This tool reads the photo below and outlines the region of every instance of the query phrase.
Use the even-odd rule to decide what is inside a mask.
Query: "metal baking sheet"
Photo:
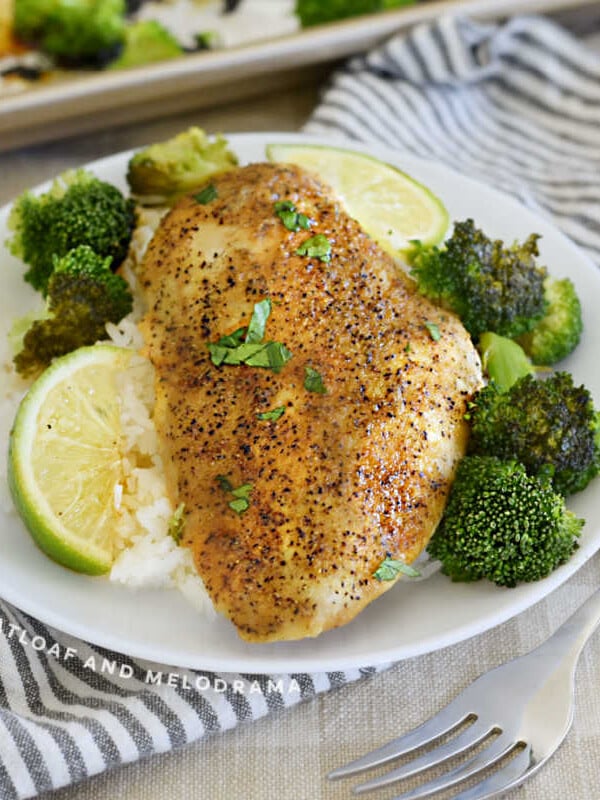
[[[0,98],[0,151],[129,122],[138,121],[181,111],[204,108],[292,84],[301,80],[303,75],[314,75],[315,68],[371,48],[394,33],[447,13],[459,13],[483,19],[503,18],[512,14],[549,13],[591,5],[593,0],[425,0],[412,6],[326,25],[242,47],[197,53],[169,61],[127,70],[78,74]]]

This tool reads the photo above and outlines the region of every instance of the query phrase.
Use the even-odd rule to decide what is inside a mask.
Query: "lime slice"
[[[116,488],[122,479],[120,405],[116,387],[116,374],[127,366],[131,351],[112,346],[97,345],[79,349],[55,361],[32,386],[19,407],[10,437],[8,474],[10,489],[17,508],[37,545],[54,560],[78,572],[99,574],[109,571],[113,561],[115,523],[118,513],[115,503]]]
[[[409,248],[409,241],[417,239],[428,245],[437,244],[442,241],[448,229],[449,217],[443,203],[427,188],[405,173],[378,159],[355,151],[325,146],[280,143],[268,145],[266,150],[269,161],[293,163],[315,173],[333,188],[347,210],[382,247],[395,256]]]

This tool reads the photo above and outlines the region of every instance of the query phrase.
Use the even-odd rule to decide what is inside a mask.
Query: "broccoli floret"
[[[131,159],[128,166],[127,179],[132,192],[142,204],[172,204],[180,196],[197,188],[211,176],[235,167],[238,161],[234,153],[229,150],[227,141],[219,135],[211,141],[204,131],[196,127],[193,127],[164,142],[154,144],[136,153]]]
[[[141,20],[126,26],[125,39],[123,50],[119,57],[110,64],[110,69],[123,69],[166,60],[181,56],[184,52],[182,46],[174,36],[156,20]]]
[[[133,300],[127,282],[110,270],[111,258],[97,255],[90,247],[83,245],[74,249],[61,259],[55,259],[55,267],[48,284],[48,290],[44,312],[30,326],[23,337],[22,348],[14,358],[15,367],[22,376],[30,377],[44,370],[54,358],[86,345],[90,345],[106,337],[106,322],[117,323],[132,310]]]
[[[565,496],[581,490],[600,472],[600,416],[595,409],[591,395],[584,386],[575,386],[571,374],[564,372],[557,372],[544,379],[536,379],[528,375],[520,379],[507,391],[502,393],[492,384],[481,389],[471,402],[469,414],[471,429],[468,452],[475,455],[495,455],[501,458],[520,461],[532,476],[550,476],[554,490]]]
[[[125,279],[111,271],[111,258],[99,256],[86,244],[72,250],[60,259],[55,258],[54,270],[49,283],[48,292],[49,309],[54,312],[68,304],[78,305],[83,304],[88,306],[100,333],[104,333],[105,322],[117,323],[132,310],[132,294]]]
[[[483,369],[488,378],[500,392],[505,392],[518,380],[523,376],[536,374],[534,366],[522,347],[515,341],[490,332],[485,332],[480,337],[477,347],[480,354]]]
[[[36,196],[27,191],[14,202],[8,221],[8,227],[14,233],[6,243],[12,253],[23,260],[29,267],[24,279],[45,295],[50,276],[54,267],[54,257],[62,257],[78,245],[89,245],[99,256],[110,257],[111,268],[116,269],[126,256],[135,222],[135,203],[123,196],[119,189],[83,170],[68,171],[55,180],[49,192]]]
[[[512,587],[519,583],[541,580],[570,558],[577,546],[577,539],[584,522],[566,508],[564,498],[553,490],[549,483],[528,475],[524,467],[515,461],[504,461],[492,456],[485,457],[471,456],[461,460],[443,517],[428,546],[429,554],[442,562],[442,571],[456,581],[475,581],[485,578],[501,586]]]
[[[550,366],[567,357],[579,344],[583,328],[581,304],[574,285],[571,280],[567,278],[560,280],[548,278],[545,283],[546,313],[539,323],[528,333],[520,337],[519,341],[534,363],[538,365]]]
[[[195,34],[194,38],[195,42],[195,49],[199,51],[215,50],[223,46],[222,38],[217,31],[209,30],[201,31]]]
[[[327,23],[346,18],[362,15],[413,4],[416,0],[296,0],[295,12],[303,27]]]
[[[66,66],[102,66],[118,54],[124,40],[126,7],[124,0],[19,0],[15,3],[14,24],[15,35],[24,41],[38,47]]]
[[[492,240],[476,227],[472,219],[462,222],[455,223],[453,233],[444,246],[425,246],[417,241],[408,256],[411,266],[411,275],[416,281],[420,292],[456,313],[475,340],[487,330],[509,338],[514,338],[532,329],[545,313],[544,283],[548,270],[536,264],[535,258],[539,253],[537,244],[538,236],[533,234],[523,243],[506,247],[501,240]]]

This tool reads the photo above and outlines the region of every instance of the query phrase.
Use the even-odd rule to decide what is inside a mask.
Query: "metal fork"
[[[429,769],[461,755],[464,759],[441,774],[398,796],[394,800],[416,800],[458,786],[464,781],[472,780],[468,788],[452,796],[452,800],[483,800],[497,796],[517,786],[535,773],[559,747],[568,732],[573,719],[575,670],[580,653],[600,621],[600,590],[598,590],[548,639],[531,652],[484,673],[439,713],[415,729],[356,760],[329,773],[331,779],[343,778],[384,764],[419,748],[430,747],[427,751],[387,773],[354,787],[354,793],[359,794],[411,777],[419,776]]]

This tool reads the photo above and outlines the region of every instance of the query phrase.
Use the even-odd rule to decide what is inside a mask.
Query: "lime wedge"
[[[54,560],[78,572],[100,574],[108,571],[113,563],[115,521],[118,513],[115,503],[115,491],[122,479],[120,405],[116,387],[116,374],[127,366],[131,352],[114,346],[97,345],[79,349],[55,361],[32,386],[19,407],[10,437],[8,475],[10,488],[16,507],[37,545]]]
[[[315,173],[333,188],[349,214],[361,224],[364,230],[392,255],[398,255],[408,249],[410,241],[417,239],[428,245],[437,244],[443,240],[448,228],[449,216],[442,202],[426,187],[408,175],[389,164],[370,156],[350,150],[316,145],[275,143],[267,146],[266,152],[270,161],[292,163]]]

